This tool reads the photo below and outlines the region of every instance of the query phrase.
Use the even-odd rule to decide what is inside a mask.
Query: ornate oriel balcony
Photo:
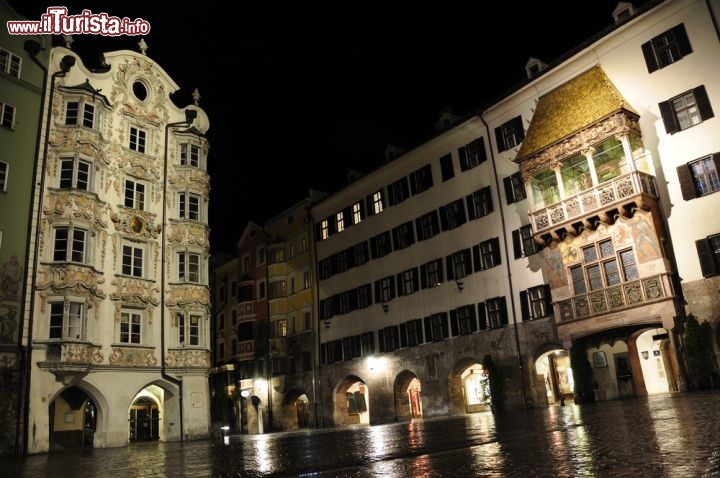
[[[567,229],[571,224],[578,223],[592,226],[592,219],[596,215],[598,219],[607,221],[613,219],[609,216],[614,211],[618,213],[633,207],[643,207],[644,200],[643,195],[658,196],[653,176],[643,171],[636,170],[629,173],[611,179],[595,187],[587,189],[530,213],[531,221],[536,237],[540,237],[548,233],[555,233],[565,227],[565,232],[577,233],[577,231]]]
[[[54,342],[47,344],[46,361],[38,363],[39,367],[47,370],[54,374],[57,380],[65,384],[69,384],[79,380],[90,372],[93,366],[102,363],[104,358],[101,352],[101,346],[80,342]]]

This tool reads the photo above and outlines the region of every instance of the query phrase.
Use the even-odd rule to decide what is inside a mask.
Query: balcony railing
[[[668,298],[674,296],[668,274],[661,274],[627,282],[600,290],[574,296],[558,302],[559,316],[559,323],[615,312]]]
[[[634,171],[605,182],[593,188],[586,190],[543,208],[530,213],[531,220],[535,234],[540,234],[576,218],[589,216],[623,200],[634,197],[642,193],[646,193],[657,197],[657,192],[653,176],[641,171]]]

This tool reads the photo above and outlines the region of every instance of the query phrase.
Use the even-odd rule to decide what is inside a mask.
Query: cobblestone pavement
[[[582,477],[605,478],[645,477],[690,478],[720,476],[720,391],[683,394],[667,394],[641,399],[632,399],[495,414],[483,413],[454,418],[425,420],[394,424],[229,437],[227,444],[202,441],[179,443],[138,443],[122,448],[65,451],[19,458],[9,457],[0,458],[0,477],[85,477],[89,478],[160,477],[451,477],[538,477],[569,478]]]

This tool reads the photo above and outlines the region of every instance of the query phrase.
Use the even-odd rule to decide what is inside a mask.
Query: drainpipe
[[[310,250],[311,257],[310,261],[312,268],[311,285],[314,290],[313,299],[312,314],[318,319],[312,322],[313,332],[313,343],[314,347],[312,360],[313,378],[312,382],[313,392],[315,427],[316,429],[320,428],[322,422],[317,414],[323,410],[318,408],[318,391],[321,373],[320,360],[320,333],[319,300],[319,284],[317,266],[317,250],[314,232],[314,218],[309,210],[312,205],[312,199],[307,212],[308,222],[310,226],[309,240],[311,241],[312,247]]]
[[[483,123],[487,133],[490,155],[496,187],[503,234],[503,239],[505,255],[505,260],[510,298],[510,305],[512,312],[513,321],[515,336],[515,342],[517,355],[522,387],[524,409],[528,410],[527,401],[527,391],[524,368],[522,358],[517,321],[514,303],[514,290],[512,280],[512,273],[510,265],[509,249],[507,245],[506,223],[502,205],[502,198],[500,194],[500,185],[497,172],[495,156],[493,152],[492,139],[489,126],[482,115],[482,113],[478,114]]]
[[[180,434],[180,441],[184,442],[183,401],[183,380],[175,377],[168,375],[166,371],[165,358],[166,353],[165,342],[165,325],[166,321],[165,306],[165,291],[166,287],[165,278],[165,272],[166,268],[165,259],[167,220],[167,191],[168,151],[168,140],[170,128],[185,125],[190,126],[197,115],[197,111],[192,109],[185,109],[186,120],[173,123],[168,123],[165,127],[164,160],[163,175],[163,192],[162,196],[163,206],[162,212],[161,253],[160,305],[161,321],[161,377],[178,386],[179,392]]]
[[[30,390],[32,366],[31,360],[33,335],[33,319],[35,306],[34,289],[37,278],[37,264],[39,260],[39,249],[42,214],[43,194],[45,186],[45,167],[49,144],[49,134],[52,117],[52,107],[54,96],[54,87],[56,78],[64,77],[75,64],[76,60],[73,55],[64,55],[60,63],[60,71],[54,72],[51,76],[47,113],[44,108],[47,91],[47,77],[48,69],[37,59],[37,55],[42,49],[41,45],[33,40],[27,40],[25,44],[25,49],[30,55],[32,61],[38,65],[44,73],[40,108],[41,118],[38,129],[36,148],[36,159],[33,171],[33,186],[32,203],[37,195],[37,210],[34,227],[32,219],[28,225],[28,237],[32,237],[34,228],[34,241],[31,253],[31,244],[29,240],[26,250],[26,263],[32,253],[33,259],[30,271],[27,267],[24,276],[24,287],[21,311],[25,309],[25,304],[29,301],[28,318],[27,347],[24,355],[22,345],[22,333],[19,334],[18,347],[21,354],[21,368],[25,367],[24,380],[24,394],[18,394],[18,410],[23,409],[23,413],[18,415],[18,432],[23,425],[23,442],[20,449],[19,434],[16,434],[16,451],[21,451],[22,456],[27,454],[29,435],[29,399],[24,400],[24,405],[21,398],[30,396]],[[45,135],[42,157],[37,159],[40,151],[40,143],[43,137],[42,114],[46,114]],[[39,183],[36,182],[38,174],[40,175]],[[29,214],[33,215],[34,207]],[[31,282],[27,283],[30,276]],[[22,426],[21,420],[25,422]]]

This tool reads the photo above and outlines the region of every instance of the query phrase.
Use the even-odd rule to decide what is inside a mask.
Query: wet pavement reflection
[[[229,436],[226,444],[203,441],[180,443],[137,443],[123,448],[66,451],[20,458],[0,458],[0,477],[291,477],[559,477],[666,477],[671,478],[720,476],[720,391],[683,394],[666,394],[652,397],[494,414],[483,413],[454,418],[424,420],[397,424],[252,435]]]

